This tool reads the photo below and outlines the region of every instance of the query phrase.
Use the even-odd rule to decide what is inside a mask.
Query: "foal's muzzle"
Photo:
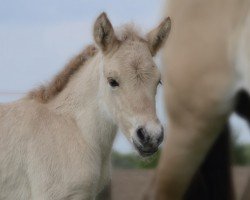
[[[136,149],[137,149],[141,156],[145,157],[153,154],[157,151],[159,146],[162,142],[164,137],[164,133],[163,128],[161,125],[159,129],[158,127],[158,130],[152,131],[147,130],[145,127],[139,127],[136,131],[135,137],[133,138],[133,142]]]

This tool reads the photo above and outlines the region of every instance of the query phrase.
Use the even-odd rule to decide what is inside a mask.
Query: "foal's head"
[[[94,26],[94,38],[101,51],[103,58],[103,63],[100,76],[100,91],[103,104],[109,116],[118,126],[130,141],[131,141],[142,156],[147,156],[152,154],[157,151],[159,145],[163,139],[163,128],[156,115],[155,102],[155,98],[157,87],[160,82],[160,73],[153,59],[154,56],[166,40],[170,30],[170,18],[166,19],[155,29],[150,32],[145,39],[142,38],[129,27],[117,36],[115,33],[112,26],[105,13],[103,13],[97,19]]]

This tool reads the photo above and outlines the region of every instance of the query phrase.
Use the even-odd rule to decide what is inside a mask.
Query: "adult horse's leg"
[[[182,199],[185,195],[184,199],[189,200],[229,200],[234,198],[231,176],[230,155],[230,134],[228,123],[220,127],[217,122],[208,122],[212,124],[211,128],[206,128],[203,130],[197,131],[199,126],[202,127],[201,119],[194,120],[189,116],[185,117],[188,122],[187,125],[181,123],[176,129],[170,126],[167,132],[173,133],[167,139],[166,147],[163,151],[163,155],[160,166],[157,173],[157,177],[155,177],[150,186],[147,188],[145,200],[153,199],[155,200],[166,199],[164,200]],[[175,113],[175,117],[181,118],[184,116]],[[185,116],[185,111],[181,112],[177,112]],[[156,184],[156,190],[152,192],[152,190]],[[189,181],[192,184],[189,186]],[[218,126],[221,128],[214,128]],[[191,177],[195,174],[194,178]]]
[[[198,199],[207,200],[219,199],[221,200],[226,199],[224,200],[233,199],[234,195],[231,170],[231,162],[230,147],[231,143],[230,138],[230,128],[227,122],[219,137],[214,144],[205,159],[205,160],[197,172],[192,181],[185,195],[185,199],[188,200]],[[247,91],[242,89],[237,94],[235,106],[235,111],[238,115],[247,120],[248,124],[250,124],[250,97]],[[250,199],[250,193],[248,188],[250,188],[250,181],[248,181],[247,189],[245,190],[243,195],[242,200]]]
[[[218,135],[215,134],[208,136],[208,133],[204,134],[207,136],[202,135],[198,135],[197,133],[192,134],[183,130],[176,130],[172,136],[169,136],[169,142],[165,147],[157,173],[156,180],[155,199],[160,200],[178,200],[182,199],[184,195],[187,190],[192,178],[203,161],[204,157],[209,150]],[[206,180],[207,177],[203,177],[206,185]],[[185,136],[190,136],[189,137],[179,138]],[[207,185],[202,186],[205,188]],[[202,172],[200,176],[203,176]]]
[[[214,144],[205,159],[203,163],[192,179],[192,181],[185,194],[183,199],[188,200],[229,200],[234,198],[234,193],[232,181],[230,159],[230,135],[229,126],[230,125],[226,124],[223,129],[219,137]],[[144,195],[143,200],[157,200],[161,198],[155,194],[158,192],[153,189],[156,182],[156,177],[153,177],[152,181],[149,186],[146,190]],[[172,199],[176,199],[173,197],[169,197],[165,200]],[[185,174],[186,167],[182,167]],[[164,192],[164,194],[168,192],[166,189]],[[190,159],[190,164],[192,161]],[[173,185],[175,184],[173,181]],[[164,199],[165,197],[161,197]]]
[[[169,0],[168,14],[171,18],[173,23],[172,29],[164,54],[164,60],[165,66],[164,79],[165,95],[168,119],[167,136],[165,145],[157,172],[155,183],[155,192],[154,197],[158,200],[179,200],[183,198],[188,189],[193,177],[204,161],[208,152],[219,137],[228,118],[233,108],[233,102],[235,99],[233,88],[235,73],[228,53],[229,45],[227,37],[231,32],[230,20],[231,8],[226,0],[219,0],[203,1],[197,0],[187,1],[181,0],[179,1]]]
[[[209,152],[205,160],[194,177],[191,184],[188,189],[185,195],[184,199],[189,200],[229,200],[234,197],[233,190],[232,178],[231,173],[230,145],[230,133],[229,126],[227,123],[224,127],[222,132]]]

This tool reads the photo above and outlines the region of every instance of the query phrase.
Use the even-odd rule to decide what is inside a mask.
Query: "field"
[[[112,199],[115,200],[138,200],[143,191],[144,191],[154,172],[153,170],[114,170],[113,172],[112,183]],[[243,199],[243,196],[247,194],[246,193],[248,190],[250,193],[250,167],[234,167],[233,172],[233,177],[235,185],[236,200],[246,200],[250,199],[250,196],[246,197],[246,195]]]

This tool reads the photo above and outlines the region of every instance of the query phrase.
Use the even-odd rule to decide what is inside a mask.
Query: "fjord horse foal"
[[[154,62],[153,58],[166,39],[170,30],[170,20],[166,19],[155,29],[150,32],[146,37],[142,37],[129,26],[123,28],[120,34],[116,34],[105,12],[97,18],[94,27],[93,35],[97,45],[91,45],[76,57],[48,84],[32,91],[25,97],[13,103],[0,105],[0,199],[11,200],[94,200],[98,194],[110,179],[110,157],[113,141],[119,127],[142,156],[149,156],[156,152],[163,139],[163,129],[156,115],[155,106],[155,97],[160,78],[160,73]]]

